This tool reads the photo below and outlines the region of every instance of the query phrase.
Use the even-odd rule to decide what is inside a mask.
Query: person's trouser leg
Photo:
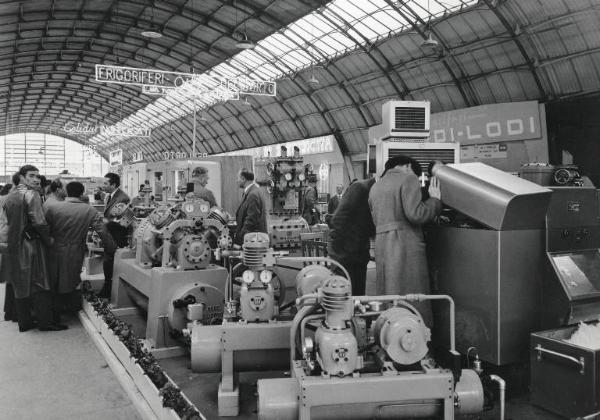
[[[53,297],[50,291],[43,290],[33,291],[31,297],[32,306],[36,314],[38,322],[38,328],[49,327],[49,326],[57,323],[57,322],[53,308]]]
[[[99,296],[102,297],[110,298],[111,294],[111,290],[112,280],[114,265],[114,253],[110,254],[105,252],[103,263],[103,269],[105,281],[101,291],[99,292]]]
[[[4,320],[9,321],[17,321],[17,316],[15,304],[14,290],[13,289],[12,284],[7,283],[5,289],[5,294],[4,309],[3,307],[4,313]]]
[[[33,327],[33,318],[31,312],[31,298],[21,298],[17,299],[15,298],[14,302],[15,310],[18,322],[19,330],[22,331],[27,331]]]

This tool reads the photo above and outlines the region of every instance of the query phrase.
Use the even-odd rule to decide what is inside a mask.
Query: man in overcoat
[[[320,214],[317,208],[318,198],[318,192],[316,186],[317,182],[316,175],[310,174],[307,179],[307,184],[308,184],[304,190],[300,201],[299,210],[300,215],[306,220],[309,225],[313,225],[319,223],[320,219]]]
[[[45,331],[54,331],[63,330],[68,327],[54,322],[50,282],[47,273],[45,247],[51,247],[53,243],[43,212],[41,199],[38,192],[40,185],[40,177],[38,169],[31,165],[25,165],[19,169],[19,184],[7,197],[3,204],[8,222],[8,246],[3,257],[3,267],[2,272],[11,286],[14,294],[19,331],[23,332],[36,327],[31,312],[32,306],[35,311],[38,329]]]
[[[130,198],[126,193],[120,189],[120,178],[118,174],[112,173],[107,173],[104,178],[103,190],[106,194],[105,199],[104,219],[105,223],[103,240],[104,244],[103,268],[105,280],[104,285],[99,293],[99,297],[110,298],[114,263],[114,256],[117,248],[126,246],[127,242],[127,229],[112,220],[111,210],[117,203],[130,203]]]
[[[92,227],[102,238],[104,234],[102,217],[96,209],[81,200],[85,187],[79,182],[73,181],[66,185],[67,198],[63,201],[57,202],[46,210],[46,220],[50,228],[50,233],[54,240],[54,245],[48,251],[48,269],[51,287],[56,294],[56,300],[60,308],[66,307],[69,312],[78,311],[80,304],[80,295],[75,291],[81,280],[80,276],[85,254],[88,228]]]
[[[325,222],[331,227],[331,220],[335,212],[338,207],[343,196],[343,187],[340,183],[336,187],[336,194],[331,197],[328,202],[328,208]]]
[[[328,256],[343,265],[349,273],[352,286],[352,294],[356,296],[364,295],[366,286],[366,271],[370,256],[370,237],[375,236],[375,229],[368,202],[369,192],[375,182],[375,178],[352,182],[342,197],[336,210],[330,222],[330,238],[328,246]]]
[[[234,243],[241,246],[244,240],[244,234],[252,232],[262,232],[267,233],[266,210],[266,206],[259,187],[254,182],[254,173],[246,169],[242,169],[238,175],[238,184],[244,191],[242,197],[242,201],[236,212],[236,217],[237,229]]]
[[[376,263],[376,294],[389,294],[430,293],[430,284],[426,256],[425,243],[421,225],[431,221],[442,212],[441,195],[438,181],[433,177],[429,188],[430,198],[423,202],[419,180],[412,167],[419,168],[414,159],[404,156],[396,156],[388,160],[385,166],[386,170],[372,188],[369,194],[369,203],[376,231],[375,247]],[[429,304],[420,303],[415,305],[429,327],[432,322],[431,308]]]

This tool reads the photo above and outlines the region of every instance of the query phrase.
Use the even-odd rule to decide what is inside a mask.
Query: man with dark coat
[[[352,294],[356,296],[364,295],[366,286],[366,271],[370,256],[370,238],[376,234],[368,202],[369,192],[375,182],[375,178],[365,180],[353,182],[346,190],[330,222],[330,240],[328,246],[328,256],[343,265],[347,270],[351,278]]]
[[[299,213],[307,222],[311,226],[320,222],[320,214],[317,208],[318,198],[318,194],[316,186],[317,180],[315,174],[310,174],[307,180],[308,185],[306,187],[300,200]]]
[[[12,287],[14,295],[19,331],[23,332],[35,327],[31,312],[32,306],[35,311],[38,323],[38,329],[45,331],[53,331],[64,330],[66,326],[55,323],[52,305],[51,288],[47,273],[46,259],[44,246],[52,246],[53,242],[43,213],[41,199],[38,192],[40,185],[40,177],[38,169],[31,165],[25,165],[19,169],[19,184],[7,197],[3,204],[8,222],[8,246],[4,254],[2,273]]]
[[[421,225],[431,221],[441,213],[441,194],[437,178],[432,178],[429,189],[430,198],[423,202],[418,178],[413,168],[420,169],[414,159],[404,156],[395,156],[387,161],[382,176],[371,189],[369,196],[369,203],[376,230],[375,250],[376,258],[376,294],[383,295],[418,293],[428,294],[430,290],[430,283],[427,265],[425,245]],[[415,305],[423,317],[429,327],[432,321],[431,308],[429,304],[420,303]]]
[[[334,214],[340,203],[342,196],[343,191],[343,187],[340,183],[336,187],[336,194],[331,197],[328,202],[328,208],[325,222],[331,227],[331,220]]]
[[[242,169],[238,175],[238,183],[240,187],[244,189],[242,197],[242,201],[236,212],[236,217],[237,229],[234,243],[241,246],[244,240],[244,234],[252,232],[262,232],[267,233],[266,210],[266,206],[259,187],[254,182],[254,174],[250,171],[246,169]]]
[[[105,201],[104,217],[105,221],[103,243],[104,241],[104,253],[103,268],[105,280],[103,287],[99,293],[99,297],[110,298],[114,263],[114,256],[117,248],[126,246],[127,242],[127,229],[115,222],[113,217],[111,211],[116,204],[121,203],[129,204],[130,198],[126,193],[120,189],[120,178],[118,174],[112,173],[107,173],[104,178],[103,190],[106,194]]]
[[[54,245],[48,250],[48,270],[51,285],[56,294],[58,306],[67,308],[70,313],[79,309],[79,295],[75,291],[81,280],[80,276],[86,249],[85,245],[88,228],[92,227],[102,238],[103,232],[103,224],[101,215],[91,206],[81,200],[85,187],[79,182],[73,181],[66,185],[67,197],[64,201],[57,202],[46,210],[46,220],[50,228],[51,235],[54,239]]]

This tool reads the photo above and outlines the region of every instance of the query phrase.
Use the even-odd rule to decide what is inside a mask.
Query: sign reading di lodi
[[[95,64],[95,81],[100,82],[134,85],[142,86],[142,93],[164,95],[170,91],[177,88],[188,90],[192,93],[204,96],[210,92],[216,91],[219,93],[210,93],[218,96],[218,98],[233,99],[239,98],[239,94],[250,95],[276,96],[276,82],[260,80],[243,76],[234,78],[210,76],[202,74],[195,74],[148,69],[142,69],[119,66]]]
[[[80,122],[78,123],[69,122],[64,125],[63,130],[66,133],[75,135],[84,134],[93,135],[97,133],[111,136],[130,137],[136,137],[147,138],[151,137],[151,129],[142,127],[108,126],[102,124],[98,125],[94,125]]]

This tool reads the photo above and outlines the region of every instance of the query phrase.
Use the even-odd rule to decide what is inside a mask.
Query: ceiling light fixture
[[[249,40],[247,35],[245,31],[241,34],[244,38],[235,43],[236,48],[243,49],[254,49],[256,45],[253,41]]]
[[[437,40],[434,39],[432,33],[433,33],[431,25],[431,19],[430,4],[429,0],[427,2],[427,7],[428,19],[427,23],[425,27],[425,33],[427,33],[427,37],[423,41],[421,44],[421,48],[428,48],[433,49],[437,48],[439,44]]]
[[[432,35],[431,31],[430,31],[426,39],[425,38],[421,44],[421,47],[426,48],[437,48],[439,44],[438,41],[433,38]]]
[[[153,39],[160,38],[163,36],[158,26],[154,24],[154,5],[151,5],[151,21],[150,28],[147,30],[142,31],[140,34],[144,37]]]
[[[235,20],[234,37],[238,40],[235,45],[236,48],[243,49],[255,49],[256,44],[249,39],[246,30],[246,20],[244,20],[243,25],[244,29],[241,33],[237,31],[238,25],[238,14],[237,1],[234,1],[235,15]]]

